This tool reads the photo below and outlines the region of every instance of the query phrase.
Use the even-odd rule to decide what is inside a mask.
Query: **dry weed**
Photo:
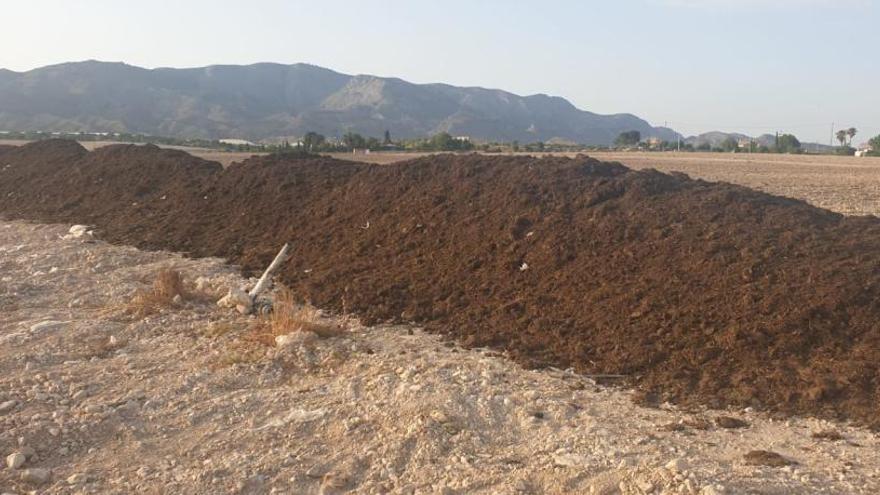
[[[323,317],[319,309],[309,305],[301,305],[297,303],[293,294],[287,287],[282,286],[276,292],[272,312],[258,323],[245,338],[251,341],[257,342],[270,347],[275,345],[275,337],[301,331],[312,332],[322,338],[328,338],[341,335],[345,330],[340,325]]]
[[[169,307],[175,304],[175,298],[186,299],[191,295],[186,290],[181,273],[172,269],[164,269],[159,271],[151,287],[147,290],[141,290],[137,292],[132,300],[127,306],[125,312],[130,315],[141,318],[157,312],[164,308]]]
[[[218,338],[233,332],[241,328],[240,326],[226,321],[210,322],[208,325],[199,329],[199,333],[204,336],[212,338]]]

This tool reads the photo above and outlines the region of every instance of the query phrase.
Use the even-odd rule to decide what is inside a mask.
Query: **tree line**
[[[640,131],[626,131],[618,135],[614,142],[615,148],[636,148],[651,151],[670,151],[674,150],[689,151],[736,152],[771,153],[804,153],[803,146],[799,139],[792,134],[777,134],[774,144],[770,146],[751,140],[747,143],[743,143],[732,137],[728,137],[715,146],[705,141],[695,146],[689,143],[672,142],[668,141],[648,142],[643,141]],[[837,131],[836,136],[841,145],[833,151],[837,154],[848,155],[854,155],[856,150],[852,145],[852,141],[859,131],[855,127]],[[868,141],[872,149],[869,155],[880,156],[880,134]]]
[[[338,140],[329,140],[324,136],[315,132],[307,132],[300,141],[294,144],[284,141],[281,145],[282,150],[291,150],[298,149],[310,153],[333,152],[348,152],[360,150],[380,151],[385,150],[438,151],[464,151],[473,150],[474,146],[468,137],[455,137],[446,132],[437,133],[429,138],[393,141],[390,131],[386,130],[382,139],[351,132],[347,132]]]
[[[455,137],[444,131],[429,137],[403,140],[394,140],[387,129],[381,139],[350,132],[337,139],[329,139],[317,132],[308,132],[297,142],[282,141],[276,144],[238,144],[222,143],[218,140],[176,138],[130,133],[113,133],[25,131],[12,131],[0,132],[0,139],[25,140],[31,141],[52,138],[64,138],[82,141],[94,141],[101,140],[132,143],[149,143],[218,149],[223,151],[307,153],[348,152],[353,150],[445,152],[466,151],[480,151],[486,153],[519,152],[523,151],[531,153],[597,151],[613,149],[608,146],[536,141],[528,143],[521,143],[515,140],[510,142],[487,142],[475,143],[465,137]],[[791,134],[781,134],[770,147],[753,141],[742,143],[731,137],[714,146],[708,143],[693,144],[667,140],[647,142],[643,140],[640,131],[625,131],[614,140],[613,148],[636,148],[648,151],[699,151],[773,153],[801,153],[804,149],[797,137]],[[859,130],[851,127],[837,132],[836,137],[840,144],[833,153],[851,155],[856,151],[852,144]],[[871,150],[868,155],[880,156],[880,135],[868,140]]]

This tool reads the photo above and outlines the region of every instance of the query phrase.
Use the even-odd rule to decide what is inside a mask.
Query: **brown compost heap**
[[[723,183],[713,183],[586,158],[436,155],[390,165],[372,165],[319,157],[257,157],[223,170],[218,164],[155,146],[114,145],[89,152],[73,141],[50,140],[0,150],[0,215],[10,218],[95,225],[102,239],[149,249],[182,251],[192,256],[223,256],[252,272],[263,268],[286,241],[293,247],[281,277],[301,298],[321,307],[356,314],[368,322],[411,321],[455,338],[466,345],[500,348],[525,365],[571,367],[589,374],[620,375],[647,400],[716,406],[753,406],[777,412],[849,419],[880,426],[880,328],[880,219],[843,216],[805,203]]]

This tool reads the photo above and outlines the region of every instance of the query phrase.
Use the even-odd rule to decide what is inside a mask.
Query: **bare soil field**
[[[219,308],[212,302],[229,288],[252,283],[216,258],[189,259],[172,254],[111,245],[89,237],[69,238],[67,226],[0,221],[0,453],[10,467],[0,469],[1,493],[80,494],[337,494],[703,494],[878,493],[880,489],[880,439],[873,433],[841,423],[801,418],[778,419],[750,410],[635,406],[631,392],[599,386],[594,378],[561,369],[527,370],[488,349],[463,349],[410,325],[364,326],[352,318],[319,317],[343,327],[343,333],[327,338],[299,331],[275,345],[264,345],[250,338],[257,319]],[[140,291],[148,290],[157,273],[171,268],[182,274],[188,296],[143,317],[125,310]]]
[[[848,215],[880,215],[880,157],[842,157],[832,156],[690,153],[590,153],[594,157],[601,160],[618,161],[629,167],[638,169],[651,168],[667,172],[676,171],[685,173],[693,177],[713,181],[722,181],[742,185],[773,194],[805,200],[814,205]]]

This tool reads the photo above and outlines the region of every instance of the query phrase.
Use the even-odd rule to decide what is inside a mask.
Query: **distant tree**
[[[357,149],[361,149],[366,148],[366,139],[362,135],[355,133],[349,132],[342,136],[343,143],[346,148],[352,150]]]
[[[880,152],[880,135],[877,136],[873,138],[871,138],[868,142],[869,146],[871,146],[873,152],[877,153]]]
[[[639,131],[634,130],[621,133],[615,140],[614,144],[617,146],[633,146],[638,145],[641,140],[641,135]]]
[[[847,131],[845,130],[841,130],[837,131],[836,136],[837,140],[841,143],[841,146],[845,146],[847,141]]]
[[[777,151],[781,153],[797,153],[801,151],[801,143],[794,135],[790,134],[784,134],[779,136],[778,143],[778,147]]]
[[[696,150],[699,151],[711,151],[712,147],[711,146],[708,142],[702,142],[696,146]]]
[[[384,137],[383,142],[384,145],[388,145],[392,144],[392,141],[390,131],[386,129],[384,133]]]
[[[524,146],[525,151],[530,152],[542,152],[546,150],[546,146],[545,143],[538,141],[539,142],[529,143]]]
[[[450,134],[445,132],[441,132],[433,136],[430,141],[430,147],[435,150],[440,151],[447,151],[453,149],[453,139]]]
[[[312,152],[317,151],[326,142],[326,138],[322,135],[315,132],[308,132],[302,139],[303,146],[307,152]]]
[[[513,152],[518,152],[520,149],[519,141],[518,140],[514,140],[512,143],[512,148]]]
[[[736,139],[732,137],[728,137],[723,141],[720,146],[722,150],[729,152],[736,152],[739,148],[739,144]]]
[[[852,144],[852,140],[858,132],[856,128],[852,127],[846,130],[846,134],[849,138],[850,147]]]
[[[469,140],[465,138],[455,138],[446,132],[442,132],[433,136],[425,143],[418,147],[435,151],[457,151],[472,150],[474,147],[473,143]]]
[[[373,137],[370,137],[366,139],[365,146],[367,149],[373,150],[377,150],[381,147],[381,143],[380,142],[377,138]]]

